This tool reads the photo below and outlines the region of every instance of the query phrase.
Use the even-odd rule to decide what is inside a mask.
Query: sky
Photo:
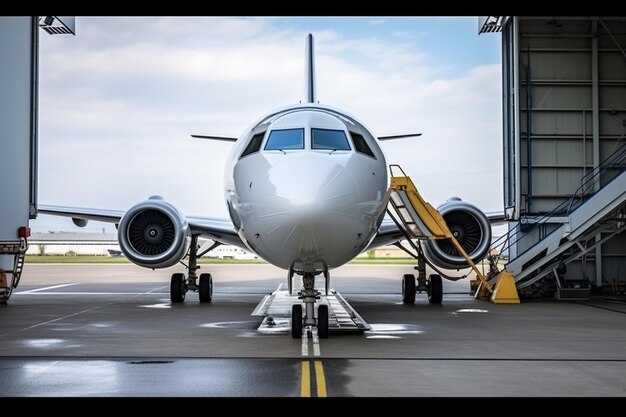
[[[477,18],[347,18],[148,18],[76,17],[76,36],[40,34],[39,137],[39,204],[126,210],[151,195],[159,194],[186,214],[228,218],[223,192],[224,168],[232,143],[191,139],[191,133],[238,137],[251,123],[275,109],[304,99],[304,45],[307,32],[315,36],[318,98],[321,103],[337,107],[357,117],[377,136],[422,132],[422,138],[383,142],[388,163],[400,164],[426,199],[436,206],[455,195],[487,211],[502,211],[502,158],[500,36],[496,34],[477,35]],[[34,233],[54,230],[94,232],[115,230],[113,226],[95,222],[80,230],[67,219],[41,215],[30,223]]]

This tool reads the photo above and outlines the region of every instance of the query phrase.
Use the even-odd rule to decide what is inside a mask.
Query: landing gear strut
[[[196,273],[200,267],[197,263],[197,259],[220,244],[218,242],[198,255],[198,235],[192,235],[190,248],[188,253],[189,263],[186,267],[188,271],[188,275],[186,279],[184,273],[174,273],[171,278],[170,291],[170,298],[172,303],[180,303],[184,302],[187,291],[197,291],[199,294],[200,303],[211,302],[213,293],[213,281],[210,273],[206,273],[200,274],[198,284],[198,277]]]
[[[315,289],[315,274],[310,272],[303,273],[303,289],[298,293],[298,297],[304,304],[304,318],[303,313],[302,304],[299,303],[292,306],[292,320],[291,325],[293,338],[301,338],[303,326],[317,327],[318,337],[323,339],[328,338],[329,332],[329,316],[328,305],[322,304],[318,305],[317,320],[315,316],[315,301],[320,299],[320,292]],[[329,275],[327,271],[323,271],[326,282],[325,288],[328,289]]]

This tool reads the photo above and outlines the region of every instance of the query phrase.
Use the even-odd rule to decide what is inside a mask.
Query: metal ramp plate
[[[273,293],[264,297],[254,310],[251,315],[257,317],[265,317],[258,329],[259,333],[270,334],[275,334],[290,333],[291,329],[291,308],[292,304],[301,302],[296,294],[290,295],[287,289],[283,289],[284,285],[281,283]],[[319,304],[327,304],[329,307],[329,331],[333,333],[360,333],[372,329],[350,304],[343,298],[339,292],[331,288],[328,296],[324,295],[320,295],[320,299],[316,304],[316,311]],[[272,317],[274,325],[270,325],[268,321],[268,317]]]

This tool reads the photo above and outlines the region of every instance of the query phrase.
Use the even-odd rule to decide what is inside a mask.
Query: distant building
[[[256,255],[248,251],[242,249],[235,246],[227,245],[222,245],[214,249],[204,257],[223,259],[235,259],[240,260],[259,259],[258,255]]]
[[[55,232],[53,233],[34,233],[29,240],[29,247],[26,255],[46,255],[69,256],[85,255],[94,256],[120,256],[121,252],[117,239],[117,235],[113,233],[81,233]],[[210,258],[243,260],[248,259],[259,259],[258,256],[249,252],[234,246],[226,245],[221,245],[204,256]]]
[[[83,255],[100,256],[110,256],[109,250],[116,251],[120,251],[116,234],[106,233],[77,233],[59,232],[57,233],[33,233],[29,240],[29,247],[27,251],[27,255],[48,255],[71,256]]]

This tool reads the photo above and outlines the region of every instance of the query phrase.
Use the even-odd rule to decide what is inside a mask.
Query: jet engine
[[[438,208],[452,233],[473,262],[478,262],[484,258],[490,246],[492,234],[490,222],[485,214],[475,206],[469,203],[461,201],[459,197],[453,197]],[[469,266],[464,257],[460,255],[450,240],[428,240],[424,246],[425,255],[436,265],[442,268],[457,269]]]
[[[164,268],[172,266],[182,260],[190,246],[191,232],[186,218],[179,210],[159,196],[152,196],[147,200],[139,203],[127,211],[120,220],[118,228],[118,240],[122,251],[130,261],[140,266],[148,268]]]

